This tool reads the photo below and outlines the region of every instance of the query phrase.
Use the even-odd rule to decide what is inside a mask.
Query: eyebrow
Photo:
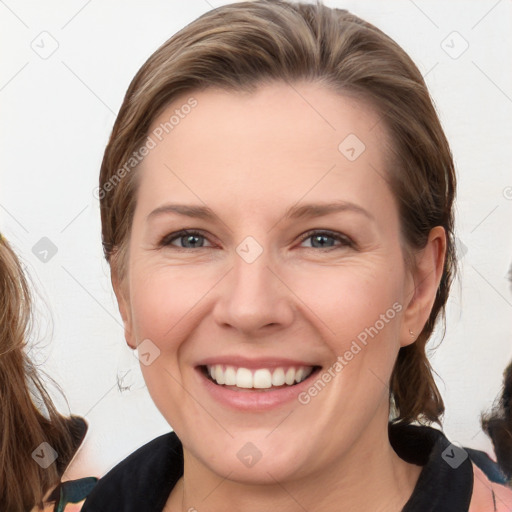
[[[298,219],[319,217],[343,211],[348,211],[361,214],[371,220],[375,220],[373,216],[365,209],[353,203],[345,201],[336,201],[328,203],[315,203],[305,204],[301,206],[295,205],[288,208],[284,214],[283,219]],[[193,218],[198,218],[206,220],[213,220],[219,218],[208,206],[202,206],[178,204],[166,204],[155,209],[147,216],[147,220],[156,216],[164,214],[176,214]]]

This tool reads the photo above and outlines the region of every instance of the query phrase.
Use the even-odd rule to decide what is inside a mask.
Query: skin
[[[429,316],[442,273],[446,242],[442,227],[432,229],[426,247],[417,253],[414,270],[405,266],[397,205],[386,181],[389,142],[382,123],[370,106],[314,83],[261,85],[255,93],[236,93],[210,89],[192,95],[199,104],[145,158],[140,168],[138,196],[129,243],[129,258],[125,274],[112,276],[128,344],[133,347],[148,338],[161,353],[150,365],[140,365],[152,399],[184,444],[185,474],[172,491],[165,510],[223,511],[227,502],[235,510],[324,511],[343,510],[399,511],[411,494],[421,469],[398,458],[387,437],[389,380],[399,348],[415,341],[408,330],[419,333]],[[236,411],[217,402],[204,390],[194,366],[205,357],[233,354],[249,357],[291,357],[329,368],[363,330],[373,324],[396,302],[403,308],[306,406],[295,400],[268,411]],[[348,201],[367,211],[367,215],[347,210],[316,218],[284,219],[286,209],[298,204],[338,201]],[[171,202],[208,207],[218,216],[213,220],[190,218],[171,213],[149,216],[153,210]],[[355,161],[349,161],[337,148],[348,134],[356,134],[367,148]],[[260,256],[249,265],[235,249],[249,235],[264,249]],[[353,245],[327,237],[327,250],[303,234],[311,230],[328,230],[351,238]],[[158,244],[165,236],[185,228],[204,231],[192,246],[178,237],[164,247]],[[263,454],[252,468],[241,463],[236,453],[249,441]],[[190,95],[177,99],[156,119],[151,130],[167,119]]]

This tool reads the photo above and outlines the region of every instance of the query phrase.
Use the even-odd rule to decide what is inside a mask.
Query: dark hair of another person
[[[498,404],[490,414],[482,415],[482,427],[491,439],[493,444],[498,463],[508,479],[512,482],[512,378],[512,364],[511,362],[504,372],[504,382],[503,391]]]

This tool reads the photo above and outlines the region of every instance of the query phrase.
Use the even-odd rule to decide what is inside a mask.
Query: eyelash
[[[324,235],[342,243],[342,245],[331,247],[323,248],[307,247],[307,249],[316,249],[324,252],[328,252],[335,249],[339,249],[345,247],[355,248],[355,243],[348,236],[338,233],[326,230],[311,230],[302,235],[300,241],[301,243],[314,236]],[[159,247],[167,247],[172,246],[174,250],[183,251],[187,251],[194,250],[194,248],[179,247],[170,245],[172,242],[185,236],[198,236],[207,239],[207,238],[203,232],[199,230],[183,230],[167,235],[159,242]],[[199,247],[195,249],[204,249],[209,247]]]

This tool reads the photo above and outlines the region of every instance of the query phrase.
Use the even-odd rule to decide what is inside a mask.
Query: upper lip
[[[218,364],[252,369],[265,368],[290,367],[309,367],[320,366],[314,363],[296,359],[270,357],[260,358],[249,358],[238,355],[227,355],[225,356],[216,356],[203,359],[196,364],[199,366],[212,366]]]

